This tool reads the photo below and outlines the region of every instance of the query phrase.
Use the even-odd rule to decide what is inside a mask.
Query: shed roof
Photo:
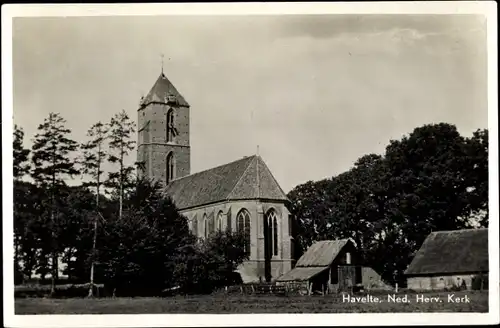
[[[331,240],[319,241],[310,246],[305,253],[299,259],[295,267],[308,267],[329,266],[335,259],[342,249],[347,243],[351,242],[350,239],[342,239],[340,240]]]
[[[488,272],[488,229],[483,228],[481,229],[468,229],[462,230],[433,232],[427,237],[408,268],[405,272],[406,275],[419,275],[449,273],[484,272]]]
[[[304,281],[308,280],[312,278],[323,271],[328,269],[328,266],[325,266],[321,267],[296,267],[278,278],[277,281]]]
[[[260,156],[254,155],[223,165],[174,180],[169,183],[165,189],[165,193],[171,196],[177,207],[181,210],[218,202],[227,200],[260,199],[286,201],[287,197]]]

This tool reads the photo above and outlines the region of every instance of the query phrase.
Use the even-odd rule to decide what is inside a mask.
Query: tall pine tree
[[[102,165],[108,154],[104,150],[104,143],[108,136],[107,126],[100,122],[95,124],[88,130],[87,135],[90,139],[89,141],[81,146],[83,152],[82,165],[82,173],[90,176],[92,180],[89,185],[96,187],[96,197],[94,219],[94,228],[92,252],[92,261],[90,275],[90,280],[89,297],[93,297],[94,273],[94,269],[95,265],[94,260],[96,249],[97,234],[99,215],[100,211],[99,208],[100,188],[102,183],[101,178],[102,172]]]
[[[51,270],[51,278],[52,284],[51,293],[53,294],[55,290],[55,284],[58,274],[58,255],[60,251],[57,240],[58,232],[58,226],[56,220],[56,208],[58,193],[59,190],[66,185],[64,178],[78,174],[74,161],[71,156],[78,146],[76,142],[69,138],[71,131],[65,127],[66,121],[57,113],[50,113],[48,117],[44,121],[38,128],[38,132],[35,137],[32,149],[32,159],[34,168],[32,172],[32,176],[36,183],[49,191],[49,219],[45,226],[50,232],[50,245],[45,246],[50,250],[52,263]]]
[[[29,184],[21,180],[29,170],[29,165],[28,161],[29,157],[29,150],[24,148],[23,142],[24,140],[24,131],[15,124],[13,138],[13,165],[14,187],[14,244],[15,246],[14,261],[16,277],[20,277],[19,272],[20,274],[21,245],[24,233],[26,231],[25,227],[30,216],[27,215]]]
[[[109,174],[108,185],[112,186],[117,191],[119,200],[119,214],[118,218],[121,219],[123,214],[123,204],[124,190],[130,183],[130,175],[133,173],[134,167],[126,165],[125,161],[127,156],[134,149],[135,141],[131,140],[132,137],[135,132],[134,122],[132,122],[124,110],[112,117],[110,124],[109,145],[111,154],[108,159],[111,163],[118,165],[118,172],[113,172]]]
[[[23,144],[24,138],[24,133],[23,129],[15,125],[14,129],[13,152],[13,171],[14,179],[18,180],[22,179],[24,175],[28,173],[29,169],[29,165],[28,160],[30,151],[24,148]]]

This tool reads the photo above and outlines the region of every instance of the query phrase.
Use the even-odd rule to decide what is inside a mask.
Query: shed
[[[408,288],[414,290],[474,289],[481,289],[486,288],[489,269],[488,265],[488,229],[483,228],[479,229],[469,229],[461,230],[432,232],[425,240],[405,272]]]
[[[343,239],[341,240],[331,240],[319,241],[310,246],[305,253],[301,256],[292,270],[277,278],[277,283],[289,283],[291,282],[302,283],[306,285],[309,293],[317,291],[324,293],[339,290],[352,288],[356,284],[361,283],[361,267],[357,265],[357,252],[355,243],[350,239]]]

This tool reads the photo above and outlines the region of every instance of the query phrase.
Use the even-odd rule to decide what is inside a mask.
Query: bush
[[[173,264],[174,266],[174,279],[178,284],[180,290],[187,294],[200,293],[210,293],[217,289],[222,287],[240,284],[242,283],[241,276],[236,271],[237,267],[245,260],[248,259],[248,255],[244,252],[245,238],[242,233],[224,232],[218,231],[205,240],[201,240],[195,244],[187,245],[181,249]]]
[[[88,296],[90,284],[74,284],[56,285],[55,292],[51,297],[64,298],[84,297]],[[34,297],[49,297],[51,290],[51,284],[37,284],[35,285],[23,285],[15,286],[15,298]],[[94,296],[101,296],[99,297],[109,296],[109,292],[104,289],[104,284],[94,286]]]

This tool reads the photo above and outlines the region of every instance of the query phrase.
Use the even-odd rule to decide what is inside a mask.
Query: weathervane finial
[[[161,57],[161,72],[163,76],[164,70],[164,55],[162,52]]]

